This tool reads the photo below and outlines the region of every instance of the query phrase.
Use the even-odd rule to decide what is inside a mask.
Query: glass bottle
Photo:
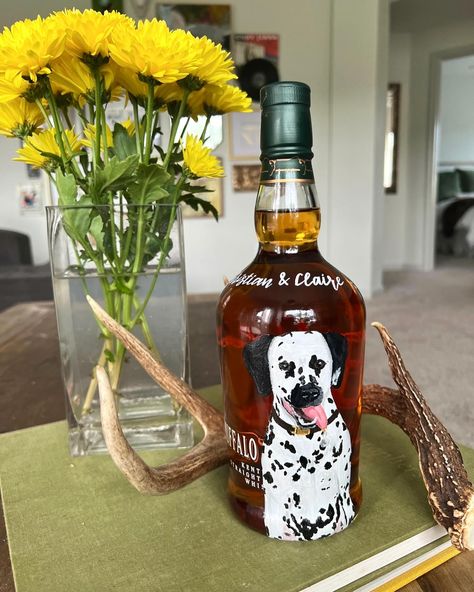
[[[217,314],[217,330],[225,404],[226,435],[231,451],[228,488],[232,507],[240,518],[251,527],[274,538],[286,540],[312,540],[338,532],[350,524],[359,509],[362,495],[358,470],[362,382],[365,336],[365,305],[359,292],[351,281],[322,257],[317,244],[321,218],[311,165],[312,151],[309,87],[303,83],[283,82],[264,86],[261,92],[262,120],[261,134],[262,170],[255,211],[255,225],[259,245],[255,260],[226,286],[220,298]]]

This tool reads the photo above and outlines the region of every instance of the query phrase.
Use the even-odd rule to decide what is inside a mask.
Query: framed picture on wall
[[[235,192],[254,192],[258,189],[260,177],[261,166],[256,164],[240,164],[232,166],[232,187]]]
[[[385,193],[397,193],[398,157],[399,129],[400,93],[400,83],[389,83],[386,98],[386,124],[385,137],[384,160],[384,185]]]
[[[258,109],[250,113],[242,113],[236,112],[230,113],[228,118],[229,124],[229,141],[230,155],[232,160],[258,160],[260,152],[260,112]]]
[[[181,4],[156,3],[156,17],[161,20],[165,20],[170,29],[182,29],[190,31],[195,36],[200,37],[205,36],[216,43],[220,43],[226,50],[230,51],[231,23],[231,5]]]

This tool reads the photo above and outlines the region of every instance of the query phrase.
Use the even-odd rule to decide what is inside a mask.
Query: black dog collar
[[[281,417],[273,410],[271,416],[277,424],[286,430],[290,435],[297,436],[307,436],[314,433],[321,431],[321,429],[319,426],[311,427],[301,427],[290,424],[281,419]],[[336,408],[328,419],[328,425],[332,423],[340,413]]]

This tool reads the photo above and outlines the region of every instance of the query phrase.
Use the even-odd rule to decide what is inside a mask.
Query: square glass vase
[[[99,364],[106,367],[115,393],[122,429],[131,446],[137,449],[186,448],[193,445],[193,424],[191,415],[175,402],[171,396],[152,379],[118,341],[100,326],[86,300],[87,293],[114,318],[141,340],[175,375],[189,382],[189,370],[187,328],[187,309],[182,221],[179,207],[166,205],[122,207],[96,206],[89,212],[80,212],[81,216],[97,217],[97,209],[103,222],[122,230],[123,244],[116,243],[116,262],[120,260],[122,249],[127,248],[125,231],[129,228],[135,238],[139,220],[158,220],[156,234],[148,239],[156,245],[164,241],[164,229],[168,222],[170,230],[165,248],[168,253],[164,255],[159,251],[137,272],[133,272],[133,257],[125,258],[122,266],[109,264],[105,255],[98,257],[99,266],[84,255],[83,244],[98,248],[92,236],[77,240],[71,238],[67,221],[79,213],[69,207],[53,206],[47,208],[48,233],[55,306],[59,339],[62,375],[65,390],[70,454],[74,456],[88,455],[107,451],[101,428],[99,397],[93,368]],[[127,247],[138,248],[133,237]]]

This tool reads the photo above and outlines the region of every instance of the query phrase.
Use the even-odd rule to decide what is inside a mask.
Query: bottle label
[[[245,346],[243,352],[244,362],[260,396],[273,395],[273,404],[260,455],[252,457],[250,440],[243,440],[243,434],[227,433],[231,448],[246,459],[246,464],[259,462],[264,499],[264,523],[270,537],[287,540],[313,540],[339,532],[353,520],[355,514],[350,492],[352,446],[349,431],[334,399],[332,387],[338,388],[343,382],[347,349],[347,338],[341,334],[313,331],[295,331],[282,335],[263,335]]]
[[[314,183],[314,176],[312,168],[312,164],[310,159],[296,158],[290,158],[272,159],[262,156],[261,180],[261,184],[270,184],[280,182],[289,182],[287,181],[306,183],[310,184]]]
[[[258,490],[262,490],[261,457],[261,453],[263,441],[258,435],[252,432],[239,432],[225,422],[225,432],[227,441],[229,446],[234,453],[230,461],[231,469],[238,473],[245,484],[246,487],[253,488]]]

